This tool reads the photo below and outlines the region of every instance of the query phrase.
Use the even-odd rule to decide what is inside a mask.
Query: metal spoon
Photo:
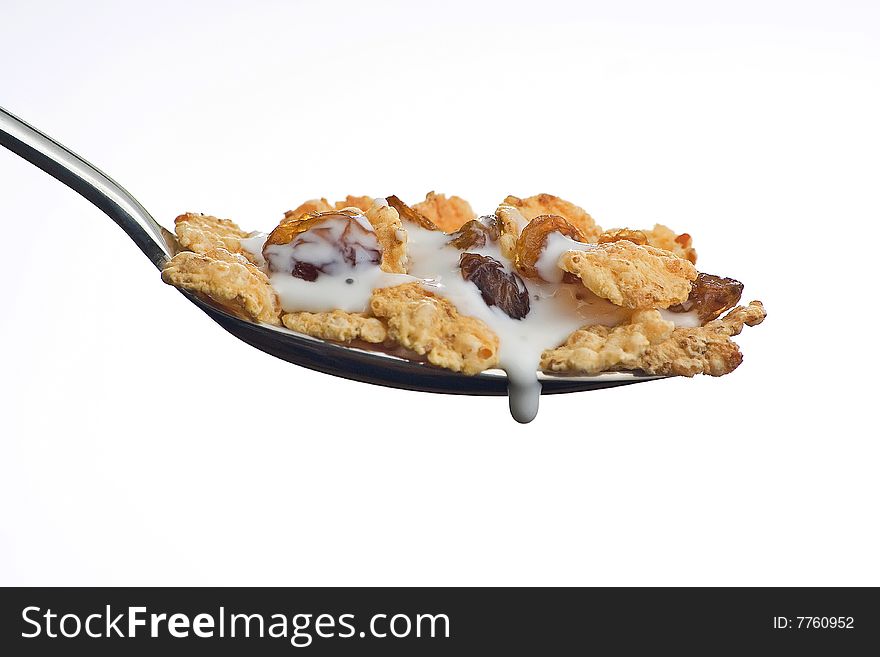
[[[294,364],[336,376],[389,387],[440,393],[476,395],[506,395],[508,390],[507,376],[500,370],[489,370],[476,376],[469,376],[384,353],[327,342],[279,327],[242,320],[184,290],[180,292],[234,336],[265,352]],[[159,225],[132,195],[100,170],[56,141],[0,107],[0,144],[49,174],[83,196],[114,220],[158,269],[180,249],[174,234]],[[555,375],[538,372],[544,394],[566,393],[607,388],[662,378],[626,372],[610,372],[592,376]]]

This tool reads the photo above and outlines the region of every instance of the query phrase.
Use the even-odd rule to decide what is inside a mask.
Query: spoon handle
[[[115,181],[72,151],[4,109],[0,106],[0,144],[49,174],[83,196],[117,223],[158,269],[173,254],[174,236],[160,226],[134,197]]]

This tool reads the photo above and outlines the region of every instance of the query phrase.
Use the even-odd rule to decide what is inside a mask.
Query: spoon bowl
[[[437,393],[473,395],[508,395],[508,378],[502,370],[489,370],[477,375],[469,376],[380,351],[328,342],[281,327],[248,321],[237,317],[199,296],[179,290],[192,302],[231,334],[262,351],[291,363],[335,376],[389,387]],[[159,270],[180,250],[175,235],[158,224],[140,203],[126,190],[101,171],[59,143],[4,109],[0,106],[0,144],[54,177],[80,194],[114,220]],[[602,389],[663,378],[630,372],[610,372],[589,376],[556,375],[538,372],[543,394],[566,393]]]

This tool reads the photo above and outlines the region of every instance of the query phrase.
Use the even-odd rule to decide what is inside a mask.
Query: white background
[[[507,585],[880,584],[876,407],[880,15],[874,2],[443,2],[40,3],[3,0],[0,24],[0,103],[65,143],[122,182],[165,226],[186,209],[233,217],[246,229],[272,228],[284,211],[312,197],[396,193],[413,202],[430,189],[462,195],[484,214],[507,194],[554,193],[583,205],[604,226],[646,227],[658,221],[694,235],[702,270],[737,277],[770,311],[766,323],[739,336],[746,362],[729,377],[670,380],[607,391],[545,398],[537,421],[523,427],[510,420],[503,398],[458,398],[390,390],[334,379],[274,359],[232,338],[172,289],[112,222],[76,194],[7,151],[0,152],[0,219],[6,244],[0,266],[5,283],[0,311],[0,584]]]

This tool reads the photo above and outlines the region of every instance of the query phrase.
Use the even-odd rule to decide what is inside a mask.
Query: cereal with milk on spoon
[[[547,193],[525,198],[509,196],[490,214],[478,217],[465,200],[431,192],[423,202],[409,205],[394,196],[376,198],[351,196],[332,204],[323,198],[307,201],[288,213],[270,233],[248,233],[231,221],[189,213],[174,221],[183,251],[170,260],[162,274],[164,281],[207,297],[241,318],[278,325],[319,338],[393,353],[469,375],[500,367],[507,372],[512,413],[518,421],[530,421],[537,411],[540,388],[537,371],[587,375],[610,371],[636,371],[664,375],[727,374],[741,363],[739,348],[730,340],[746,325],[758,325],[766,315],[759,301],[737,309],[743,285],[732,279],[698,272],[691,237],[658,224],[651,229],[602,229],[584,209]]]

